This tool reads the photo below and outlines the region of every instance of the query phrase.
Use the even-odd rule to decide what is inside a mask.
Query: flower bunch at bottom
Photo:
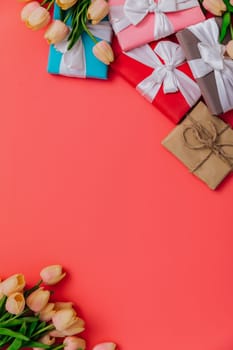
[[[109,6],[107,0],[43,0],[43,2],[27,0],[20,0],[27,3],[23,8],[21,12],[21,18],[28,28],[35,30],[45,28],[51,21],[50,10],[55,3],[60,8],[61,16],[61,20],[53,20],[44,35],[49,44],[56,44],[64,40],[68,40],[68,49],[71,49],[79,39],[82,33],[86,32],[95,44],[93,49],[93,53],[99,60],[108,65],[114,60],[114,55],[111,46],[104,40],[97,42],[97,41],[88,27],[88,23],[95,25],[99,23],[104,17],[106,17],[109,11]],[[66,24],[69,19],[71,22],[71,29]]]
[[[29,289],[25,288],[26,284],[25,278],[23,274],[16,274],[7,278],[0,283],[0,347],[9,350],[18,350],[22,348],[33,348],[36,350],[42,349],[55,350],[85,350],[86,346],[86,341],[76,335],[84,331],[85,327],[85,323],[77,314],[72,302],[55,302],[50,300],[51,292],[45,288],[48,285],[54,285],[64,278],[66,274],[60,265],[51,265],[41,270],[40,275],[41,279],[36,285]],[[95,345],[94,350],[114,350],[116,346],[114,343],[108,342]]]
[[[229,31],[230,33],[232,41],[231,39],[226,47],[226,51],[228,55],[232,58],[233,58],[233,15],[232,17],[233,11],[233,0],[200,0],[200,2],[203,8],[208,11],[212,14],[216,16],[222,17],[222,22],[219,39],[220,43],[222,43],[226,36]]]

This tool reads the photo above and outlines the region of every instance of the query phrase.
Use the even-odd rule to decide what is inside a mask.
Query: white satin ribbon
[[[165,94],[172,93],[180,91],[189,106],[193,106],[196,101],[198,100],[201,95],[198,85],[189,77],[184,73],[176,68],[185,61],[185,57],[183,51],[179,45],[175,43],[167,41],[160,41],[153,51],[149,45],[145,45],[127,52],[124,54],[154,69],[151,75],[138,84],[136,88],[139,92],[151,102],[154,100],[163,84],[163,90]],[[158,56],[164,61],[164,65],[158,57]]]
[[[117,33],[131,25],[137,26],[148,14],[153,13],[155,14],[154,33],[154,38],[157,39],[174,33],[174,29],[172,24],[166,14],[170,12],[175,12],[195,7],[199,5],[197,0],[159,0],[156,2],[153,0],[126,0],[124,5],[117,5],[111,6],[110,11],[110,17],[113,27],[114,31]]]
[[[63,54],[61,60],[59,70],[60,74],[68,76],[79,77],[86,78],[86,65],[85,52],[83,44],[81,37],[79,39],[72,48],[73,49],[68,50],[68,44],[67,37],[63,41],[55,45],[56,50]],[[88,28],[94,36],[103,40],[110,42],[111,40],[112,32],[110,22],[104,21],[98,24],[94,25],[88,24]]]
[[[228,57],[224,57],[225,50],[225,46],[220,44],[218,41],[219,35],[219,28],[214,18],[198,24],[199,25],[194,26],[190,26],[188,29],[201,41],[198,43],[198,47],[201,57],[201,58],[190,60],[189,63],[195,78],[201,78],[212,72],[214,72],[218,93],[223,112],[230,110],[233,106],[233,60]]]

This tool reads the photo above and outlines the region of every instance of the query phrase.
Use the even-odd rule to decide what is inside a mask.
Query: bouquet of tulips
[[[22,348],[33,348],[36,350],[44,349],[53,350],[85,350],[86,346],[85,340],[76,335],[84,331],[85,327],[85,322],[77,315],[72,302],[58,302],[50,301],[51,292],[46,287],[46,285],[54,285],[64,278],[66,274],[60,265],[52,265],[42,269],[40,273],[41,279],[36,285],[29,289],[25,288],[26,284],[24,274],[15,274],[0,282],[0,348],[5,348],[9,350],[18,350]],[[96,345],[93,350],[114,350],[117,346],[111,342],[104,342]]]
[[[21,18],[28,28],[35,30],[41,29],[46,27],[50,24],[44,35],[49,44],[56,44],[68,38],[68,49],[71,49],[78,40],[83,32],[86,32],[95,44],[93,49],[93,53],[99,60],[108,65],[114,60],[114,57],[112,49],[108,42],[103,40],[98,42],[91,32],[87,24],[90,23],[93,25],[97,24],[109,13],[109,6],[107,0],[41,0],[43,1],[19,0],[27,3],[23,8],[21,12]],[[50,23],[51,21],[50,9],[56,4],[60,8],[61,14],[61,20],[55,20]],[[66,22],[71,19],[71,26],[67,26]]]
[[[229,29],[230,30],[231,38],[231,39],[226,46],[226,52],[233,60],[233,5],[233,0],[201,0],[201,4],[205,10],[209,11],[211,13],[216,16],[219,16],[223,17],[219,40],[221,44],[221,41],[222,43],[225,37]]]

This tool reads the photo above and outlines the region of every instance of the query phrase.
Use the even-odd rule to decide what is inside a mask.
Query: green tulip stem
[[[231,23],[230,28],[231,39],[233,40],[233,25]]]
[[[88,28],[86,24],[86,22],[85,18],[88,18],[87,17],[87,8],[86,10],[85,17],[83,16],[81,18],[81,22],[85,31],[93,41],[96,45],[97,41],[96,39]]]
[[[44,6],[46,4],[52,2],[50,1],[54,2],[54,0],[44,0],[39,4],[42,6]]]
[[[53,348],[53,350],[58,350],[63,349],[65,345],[63,344],[61,344]],[[82,349],[81,348],[81,350],[82,350]]]
[[[71,16],[72,14],[69,10],[67,14],[63,20],[64,23],[66,23]]]
[[[41,333],[43,333],[54,330],[56,328],[51,324],[49,324],[49,325],[39,330],[32,335],[32,338],[38,337]]]
[[[55,1],[56,0],[51,0],[51,1],[47,7],[48,12],[53,5]]]

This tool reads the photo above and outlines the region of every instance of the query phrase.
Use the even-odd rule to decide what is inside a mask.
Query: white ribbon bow
[[[81,37],[79,39],[72,48],[73,49],[68,50],[68,44],[67,37],[63,41],[55,45],[56,50],[63,54],[61,60],[59,70],[60,74],[67,76],[80,77],[86,78],[86,65],[85,52],[83,44]],[[111,41],[112,32],[111,27],[109,22],[103,21],[96,25],[88,24],[88,28],[92,33],[96,37],[109,42]]]
[[[219,36],[219,28],[214,18],[213,18],[199,24],[195,26],[190,26],[188,29],[201,41],[198,43],[198,47],[201,57],[201,58],[190,60],[189,63],[195,78],[201,78],[212,72],[214,72],[218,93],[223,112],[230,110],[233,106],[233,60],[228,57],[224,57],[225,49],[224,45],[219,44],[218,40]]]
[[[153,51],[148,44],[124,53],[128,56],[154,69],[151,75],[146,78],[137,85],[136,89],[151,102],[154,100],[163,84],[163,90],[165,94],[180,91],[190,107],[198,100],[201,95],[198,85],[189,77],[184,73],[176,68],[185,61],[185,57],[183,51],[179,45],[175,43],[167,41],[163,41],[158,43]],[[158,55],[164,61],[164,65],[158,57]]]
[[[174,29],[172,24],[166,14],[170,12],[175,12],[187,9],[194,7],[199,6],[197,0],[159,0],[156,2],[153,0],[126,0],[124,5],[118,5],[112,6],[110,11],[112,24],[115,31],[117,33],[128,27],[130,25],[138,25],[148,14],[153,13],[155,14],[154,34],[154,38],[157,39],[174,33]]]

